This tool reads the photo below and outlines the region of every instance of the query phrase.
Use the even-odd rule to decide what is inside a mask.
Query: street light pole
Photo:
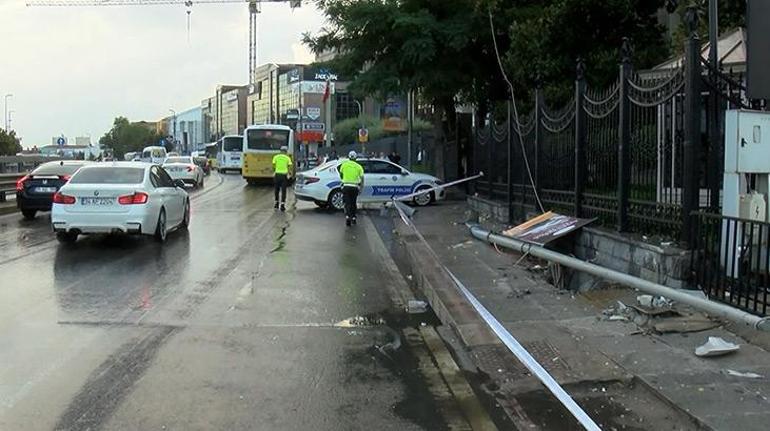
[[[168,110],[173,114],[173,130],[172,135],[174,147],[174,150],[177,150],[176,143],[176,112],[173,108]]]
[[[8,130],[8,122],[9,124],[8,115],[8,99],[14,95],[10,93],[9,93],[5,95],[4,100],[4,127],[7,132]]]
[[[12,125],[12,114],[13,114],[17,111],[13,110],[9,110],[8,112],[7,123],[7,131],[10,132]]]

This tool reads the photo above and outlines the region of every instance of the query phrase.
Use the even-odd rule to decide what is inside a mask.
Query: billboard
[[[383,122],[383,130],[388,131],[402,131],[406,130],[406,111],[405,104],[400,99],[394,98],[388,98],[381,108],[381,118]]]

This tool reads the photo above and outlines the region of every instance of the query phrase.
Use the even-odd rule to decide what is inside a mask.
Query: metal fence
[[[606,88],[592,88],[587,85],[584,64],[578,59],[574,98],[558,108],[546,104],[540,85],[535,90],[534,109],[517,119],[510,116],[501,125],[493,122],[475,130],[475,170],[488,174],[476,190],[492,199],[509,201],[511,223],[523,219],[528,212],[538,209],[534,200],[535,189],[545,208],[584,217],[596,217],[601,224],[623,231],[657,235],[680,240],[689,247],[693,244],[690,213],[703,208],[717,213],[721,207],[724,126],[720,122],[727,108],[763,108],[766,102],[748,101],[742,75],[731,71],[711,70],[701,57],[701,43],[692,26],[681,65],[672,69],[637,74],[632,68],[630,43],[624,40],[617,82]],[[533,174],[534,188],[527,175],[525,161],[529,161]]]
[[[766,315],[770,309],[768,305],[768,292],[770,288],[770,223],[754,221],[699,212],[692,214],[695,243],[692,253],[691,266],[693,281],[709,298],[732,305],[754,314]]]

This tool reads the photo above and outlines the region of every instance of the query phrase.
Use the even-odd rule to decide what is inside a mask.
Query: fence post
[[[513,220],[513,208],[512,210],[513,196],[512,169],[513,162],[512,145],[513,121],[511,109],[511,100],[507,100],[507,128],[506,132],[507,140],[507,195],[508,217],[508,224],[512,224]]]
[[[539,74],[536,80],[535,103],[535,113],[534,117],[535,125],[535,131],[534,150],[535,154],[534,161],[533,177],[535,190],[537,196],[540,196],[541,188],[540,174],[543,163],[543,149],[542,140],[544,136],[544,131],[542,125],[542,111],[544,104],[544,97],[542,87],[542,80]],[[535,205],[536,211],[540,210],[537,204],[537,198],[535,198]]]
[[[494,170],[493,166],[494,160],[494,146],[492,130],[492,125],[491,121],[486,127],[486,131],[487,135],[486,139],[488,151],[488,161],[487,168],[489,172],[484,174],[487,175],[488,185],[488,196],[490,200],[494,200],[493,183],[494,185]]]
[[[689,35],[685,45],[685,93],[684,116],[683,165],[682,222],[682,239],[690,248],[693,243],[692,220],[691,213],[699,207],[699,195],[698,166],[700,145],[701,121],[701,104],[700,83],[701,77],[700,40],[697,34],[698,20],[697,9],[692,5],[685,13],[685,21]]]
[[[631,76],[631,46],[628,38],[623,38],[623,43],[621,47],[621,57],[619,91],[619,117],[618,140],[618,189],[617,230],[621,232],[628,230],[628,225],[629,221],[628,216],[629,196],[630,174],[630,111],[629,88],[628,81]]]
[[[584,108],[584,97],[586,89],[585,72],[585,64],[582,58],[578,58],[576,69],[575,95],[575,179],[574,191],[575,193],[575,217],[583,217],[583,196],[585,188],[585,171],[586,165],[585,161],[586,145],[586,118]]]

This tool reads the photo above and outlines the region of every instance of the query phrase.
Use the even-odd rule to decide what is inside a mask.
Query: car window
[[[170,176],[163,168],[159,167],[158,166],[158,170],[161,183],[161,187],[175,187],[174,182],[172,178]]]
[[[191,163],[191,159],[188,157],[169,157],[164,161],[164,165],[166,163]]]
[[[161,187],[161,182],[162,182],[159,175],[157,167],[153,166],[150,170],[150,180],[153,186],[157,188],[157,187]]]
[[[95,167],[82,169],[76,173],[70,181],[73,184],[141,184],[144,180],[144,168],[112,167]]]
[[[392,175],[401,173],[401,169],[398,167],[390,163],[382,161],[370,160],[363,163],[362,162],[362,166],[365,163],[364,170],[365,173],[382,174],[387,174]]]
[[[84,164],[80,163],[70,163],[62,164],[57,162],[55,163],[47,163],[40,166],[33,171],[31,175],[35,176],[60,175],[72,175]]]

